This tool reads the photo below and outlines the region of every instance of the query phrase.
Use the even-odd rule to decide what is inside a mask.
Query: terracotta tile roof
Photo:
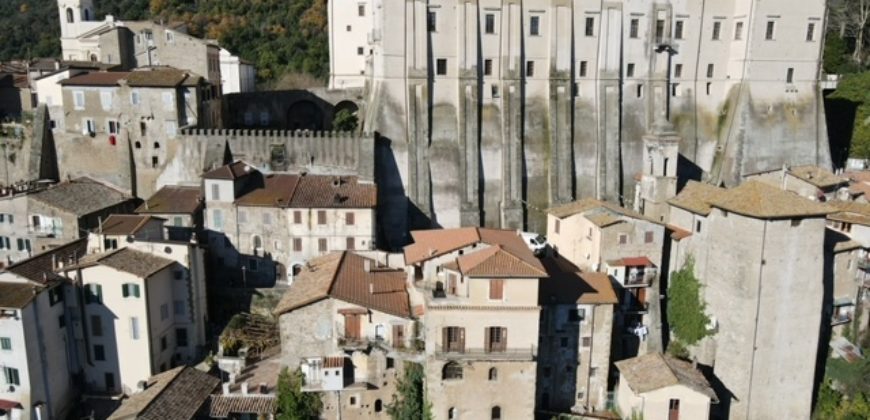
[[[243,206],[253,206],[276,207],[284,208],[288,207],[301,178],[299,175],[277,174],[264,176],[264,183],[263,187],[254,189],[241,197],[236,201],[236,205]]]
[[[29,283],[21,282],[10,282],[0,281],[0,308],[11,308],[20,309],[25,307],[36,297],[43,287]]]
[[[789,174],[815,186],[823,189],[837,186],[848,182],[847,178],[836,175],[829,170],[812,165],[792,166],[788,171]]]
[[[61,210],[81,217],[111,207],[133,200],[131,196],[119,190],[95,180],[88,178],[79,178],[74,180],[59,183],[42,191],[30,195],[30,198]]]
[[[591,215],[586,217],[591,223],[601,228],[624,222],[621,218],[612,215],[606,214],[597,214],[595,215]]]
[[[870,170],[861,170],[859,171],[847,171],[843,173],[843,177],[844,176],[851,180],[858,182],[863,182],[870,183]]]
[[[547,273],[540,264],[531,264],[507,251],[500,245],[495,245],[461,256],[456,261],[459,271],[464,275],[471,277],[491,277],[504,278],[508,277],[529,278],[536,278],[545,277]]]
[[[87,238],[82,238],[40,253],[9,266],[6,270],[32,281],[40,283],[45,283],[47,279],[59,279],[62,278],[55,273],[55,262],[70,265],[76,264],[79,260],[87,254]]]
[[[723,193],[711,199],[710,204],[719,208],[746,216],[765,219],[823,216],[832,212],[829,206],[809,200],[798,195],[758,181],[749,180],[736,187],[728,189]]]
[[[583,213],[586,218],[602,227],[615,223],[615,219],[621,219],[616,216],[622,216],[654,222],[654,221],[641,214],[629,209],[620,206],[616,204],[592,198],[586,198],[548,209],[548,213],[561,219],[578,214]],[[597,211],[591,212],[593,210]]]
[[[673,239],[678,241],[688,237],[692,235],[692,232],[683,229],[674,225],[669,224],[665,227],[672,232],[670,236]]]
[[[646,257],[642,256],[640,257],[631,257],[623,258],[615,260],[608,261],[607,264],[613,267],[622,266],[630,267],[639,266],[650,267],[655,265]]]
[[[175,261],[168,259],[149,253],[140,251],[126,247],[110,253],[104,254],[96,260],[97,263],[103,265],[125,272],[135,275],[141,278],[146,278],[159,271],[175,263]]]
[[[203,207],[203,196],[202,189],[197,186],[174,186],[168,185],[163,187],[144,202],[136,211],[136,213],[167,214],[193,214]]]
[[[659,353],[649,353],[642,356],[615,362],[623,378],[627,381],[629,386],[637,395],[675,385],[684,385],[708,397],[714,401],[718,401],[715,393],[702,373],[690,363]]]
[[[334,368],[343,367],[345,362],[346,357],[340,356],[334,357],[323,357],[323,368]]]
[[[102,222],[102,228],[99,232],[106,235],[132,235],[136,233],[144,227],[151,221],[166,221],[164,219],[148,215],[136,215],[112,214]]]
[[[215,179],[234,180],[252,174],[257,170],[251,165],[239,160],[236,161],[231,163],[217,168],[202,175],[202,178],[207,179]]]
[[[827,216],[829,220],[839,221],[849,223],[870,226],[870,203],[851,202],[836,200],[832,200],[826,203],[826,204],[834,209],[835,211]]]
[[[406,284],[407,273],[402,269],[376,268],[376,262],[353,253],[345,251],[330,254],[311,260],[295,280],[276,307],[274,313],[279,315],[330,297],[389,314],[407,318],[412,318]],[[369,271],[365,270],[368,263]]]
[[[356,176],[305,175],[301,178],[291,201],[290,207],[297,208],[374,208],[377,204],[377,189],[375,185],[370,183],[360,183]]]
[[[62,81],[59,83],[63,86],[118,86],[120,81],[126,78],[131,72],[117,72],[99,71],[97,72],[90,72],[81,74]]]
[[[147,381],[147,386],[144,391],[134,394],[122,402],[121,406],[109,416],[109,420],[135,419],[151,420],[176,419],[193,419],[197,412],[209,399],[211,394],[220,383],[219,379],[191,367],[181,366],[151,377]]]
[[[505,252],[522,261],[528,266],[541,273],[545,272],[544,268],[525,243],[517,231],[511,230],[469,227],[465,228],[422,230],[410,232],[415,243],[404,247],[405,264],[414,264],[461,249],[474,244],[481,243],[499,247]],[[498,272],[505,273],[503,266]],[[527,271],[530,268],[522,268]]]
[[[277,412],[277,397],[269,395],[256,395],[212,395],[210,398],[210,407],[209,414],[211,418],[227,418],[233,414],[256,414],[266,416]]]
[[[138,70],[130,72],[126,78],[127,84],[132,87],[164,87],[169,88],[183,85],[187,86],[199,84],[202,80],[202,77],[186,71],[168,67],[161,67],[159,68],[153,68],[145,70]]]
[[[690,180],[682,190],[674,197],[668,200],[668,203],[672,205],[688,211],[706,216],[710,213],[711,209],[710,202],[714,199],[724,194],[726,190],[712,185]]]
[[[555,304],[617,304],[618,300],[609,277],[603,273],[581,273],[579,268],[563,257],[548,257],[542,260],[543,264],[546,268],[548,276],[540,280],[539,287],[539,301],[540,305]]]

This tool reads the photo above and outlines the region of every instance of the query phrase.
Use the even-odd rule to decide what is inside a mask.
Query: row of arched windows
[[[73,23],[75,22],[74,15],[74,10],[71,8],[67,8],[66,11],[66,19],[67,23]],[[87,8],[83,10],[83,21],[90,21],[91,19],[90,12]]]
[[[461,365],[456,362],[452,361],[445,364],[442,369],[442,380],[463,379],[463,369]],[[488,378],[490,381],[494,381],[498,379],[498,372],[497,368],[493,367],[488,370]]]

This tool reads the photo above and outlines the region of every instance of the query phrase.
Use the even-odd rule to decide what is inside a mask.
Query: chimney
[[[367,259],[365,259],[364,262],[364,270],[367,274],[368,273],[371,271],[371,261]]]
[[[374,287],[373,282],[369,282],[369,292],[370,294],[374,294]]]
[[[140,380],[137,384],[137,392],[141,392],[147,389],[148,384],[146,380]]]
[[[247,382],[243,382],[241,385],[241,391],[242,395],[248,395],[248,384]]]
[[[228,383],[223,383],[222,386],[222,391],[223,395],[229,395],[230,393],[230,384]]]

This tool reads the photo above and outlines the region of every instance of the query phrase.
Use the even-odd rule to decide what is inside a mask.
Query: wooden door
[[[447,286],[448,290],[448,294],[453,295],[457,295],[457,282],[456,275],[454,274],[448,274],[448,284]]]
[[[405,340],[404,325],[392,325],[392,344],[394,348],[403,348],[404,346]]]
[[[350,339],[361,339],[361,324],[360,315],[356,314],[345,314],[345,338]]]

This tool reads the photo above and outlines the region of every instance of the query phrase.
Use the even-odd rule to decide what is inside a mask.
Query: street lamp
[[[670,121],[670,100],[671,94],[670,90],[672,89],[671,84],[671,68],[672,56],[677,54],[677,52],[671,45],[667,44],[660,44],[656,47],[655,52],[660,54],[664,52],[667,53],[666,85],[665,95],[666,103],[666,120]]]

